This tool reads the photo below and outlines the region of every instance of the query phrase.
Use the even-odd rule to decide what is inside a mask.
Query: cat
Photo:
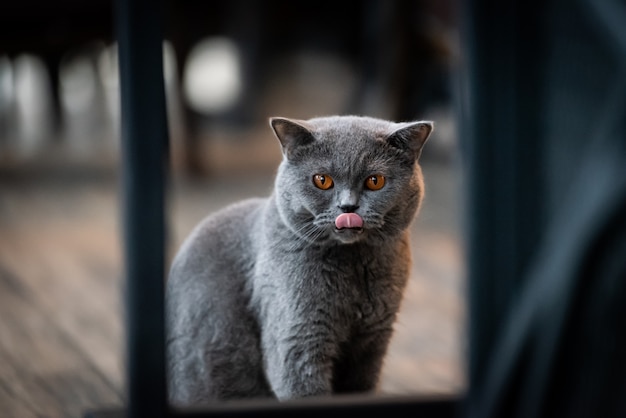
[[[182,406],[203,404],[213,400],[259,397],[269,397],[284,400],[312,396],[374,391],[409,274],[411,260],[408,228],[417,213],[425,190],[418,158],[434,124],[428,121],[397,123],[362,116],[333,116],[302,120],[271,117],[270,124],[281,145],[283,158],[277,171],[273,193],[267,198],[246,200],[228,207],[204,219],[184,242],[173,261],[166,287],[168,390],[172,404]]]

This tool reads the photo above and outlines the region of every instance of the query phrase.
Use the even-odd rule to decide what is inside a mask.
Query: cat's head
[[[423,146],[433,129],[432,122],[424,121],[405,123],[396,123],[366,117],[348,116],[334,116],[307,120],[272,118],[270,123],[282,146],[283,160],[278,171],[275,190],[278,209],[281,218],[298,236],[311,242],[337,242],[348,244],[363,240],[375,243],[400,234],[408,227],[416,214],[423,195],[423,182],[420,168],[417,162]]]

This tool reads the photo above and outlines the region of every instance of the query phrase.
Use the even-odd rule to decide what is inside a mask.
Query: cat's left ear
[[[431,121],[418,121],[399,124],[400,126],[387,137],[387,142],[393,146],[410,152],[414,154],[416,161],[419,157],[422,149],[434,128],[434,123]]]
[[[276,136],[280,141],[284,155],[289,157],[297,147],[309,144],[315,140],[311,131],[311,128],[306,121],[279,117],[270,118],[270,124]]]

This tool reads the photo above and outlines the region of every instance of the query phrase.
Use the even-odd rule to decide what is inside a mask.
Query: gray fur
[[[337,116],[303,121],[275,118],[270,122],[282,146],[284,157],[277,174],[274,193],[268,198],[240,202],[208,217],[188,237],[174,260],[166,289],[168,374],[170,398],[175,405],[195,405],[218,399],[253,397],[276,397],[281,400],[307,396],[369,391],[375,388],[410,269],[410,256],[408,228],[418,210],[423,193],[422,175],[417,160],[422,147],[432,129],[431,122],[395,123],[364,117]],[[334,220],[342,212],[341,205],[359,206],[355,211],[364,219],[363,231],[335,230]],[[387,182],[382,189],[375,191],[364,189],[365,178],[373,174],[383,174]],[[335,186],[328,190],[317,189],[311,178],[320,173],[332,176]]]

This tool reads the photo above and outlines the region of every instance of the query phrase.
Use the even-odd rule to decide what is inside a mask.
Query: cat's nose
[[[341,191],[338,199],[336,202],[338,206],[344,213],[348,213],[355,212],[359,207],[359,195],[355,191],[346,189]]]
[[[356,205],[348,204],[344,204],[339,206],[339,208],[345,213],[352,213],[359,209],[360,206]]]

